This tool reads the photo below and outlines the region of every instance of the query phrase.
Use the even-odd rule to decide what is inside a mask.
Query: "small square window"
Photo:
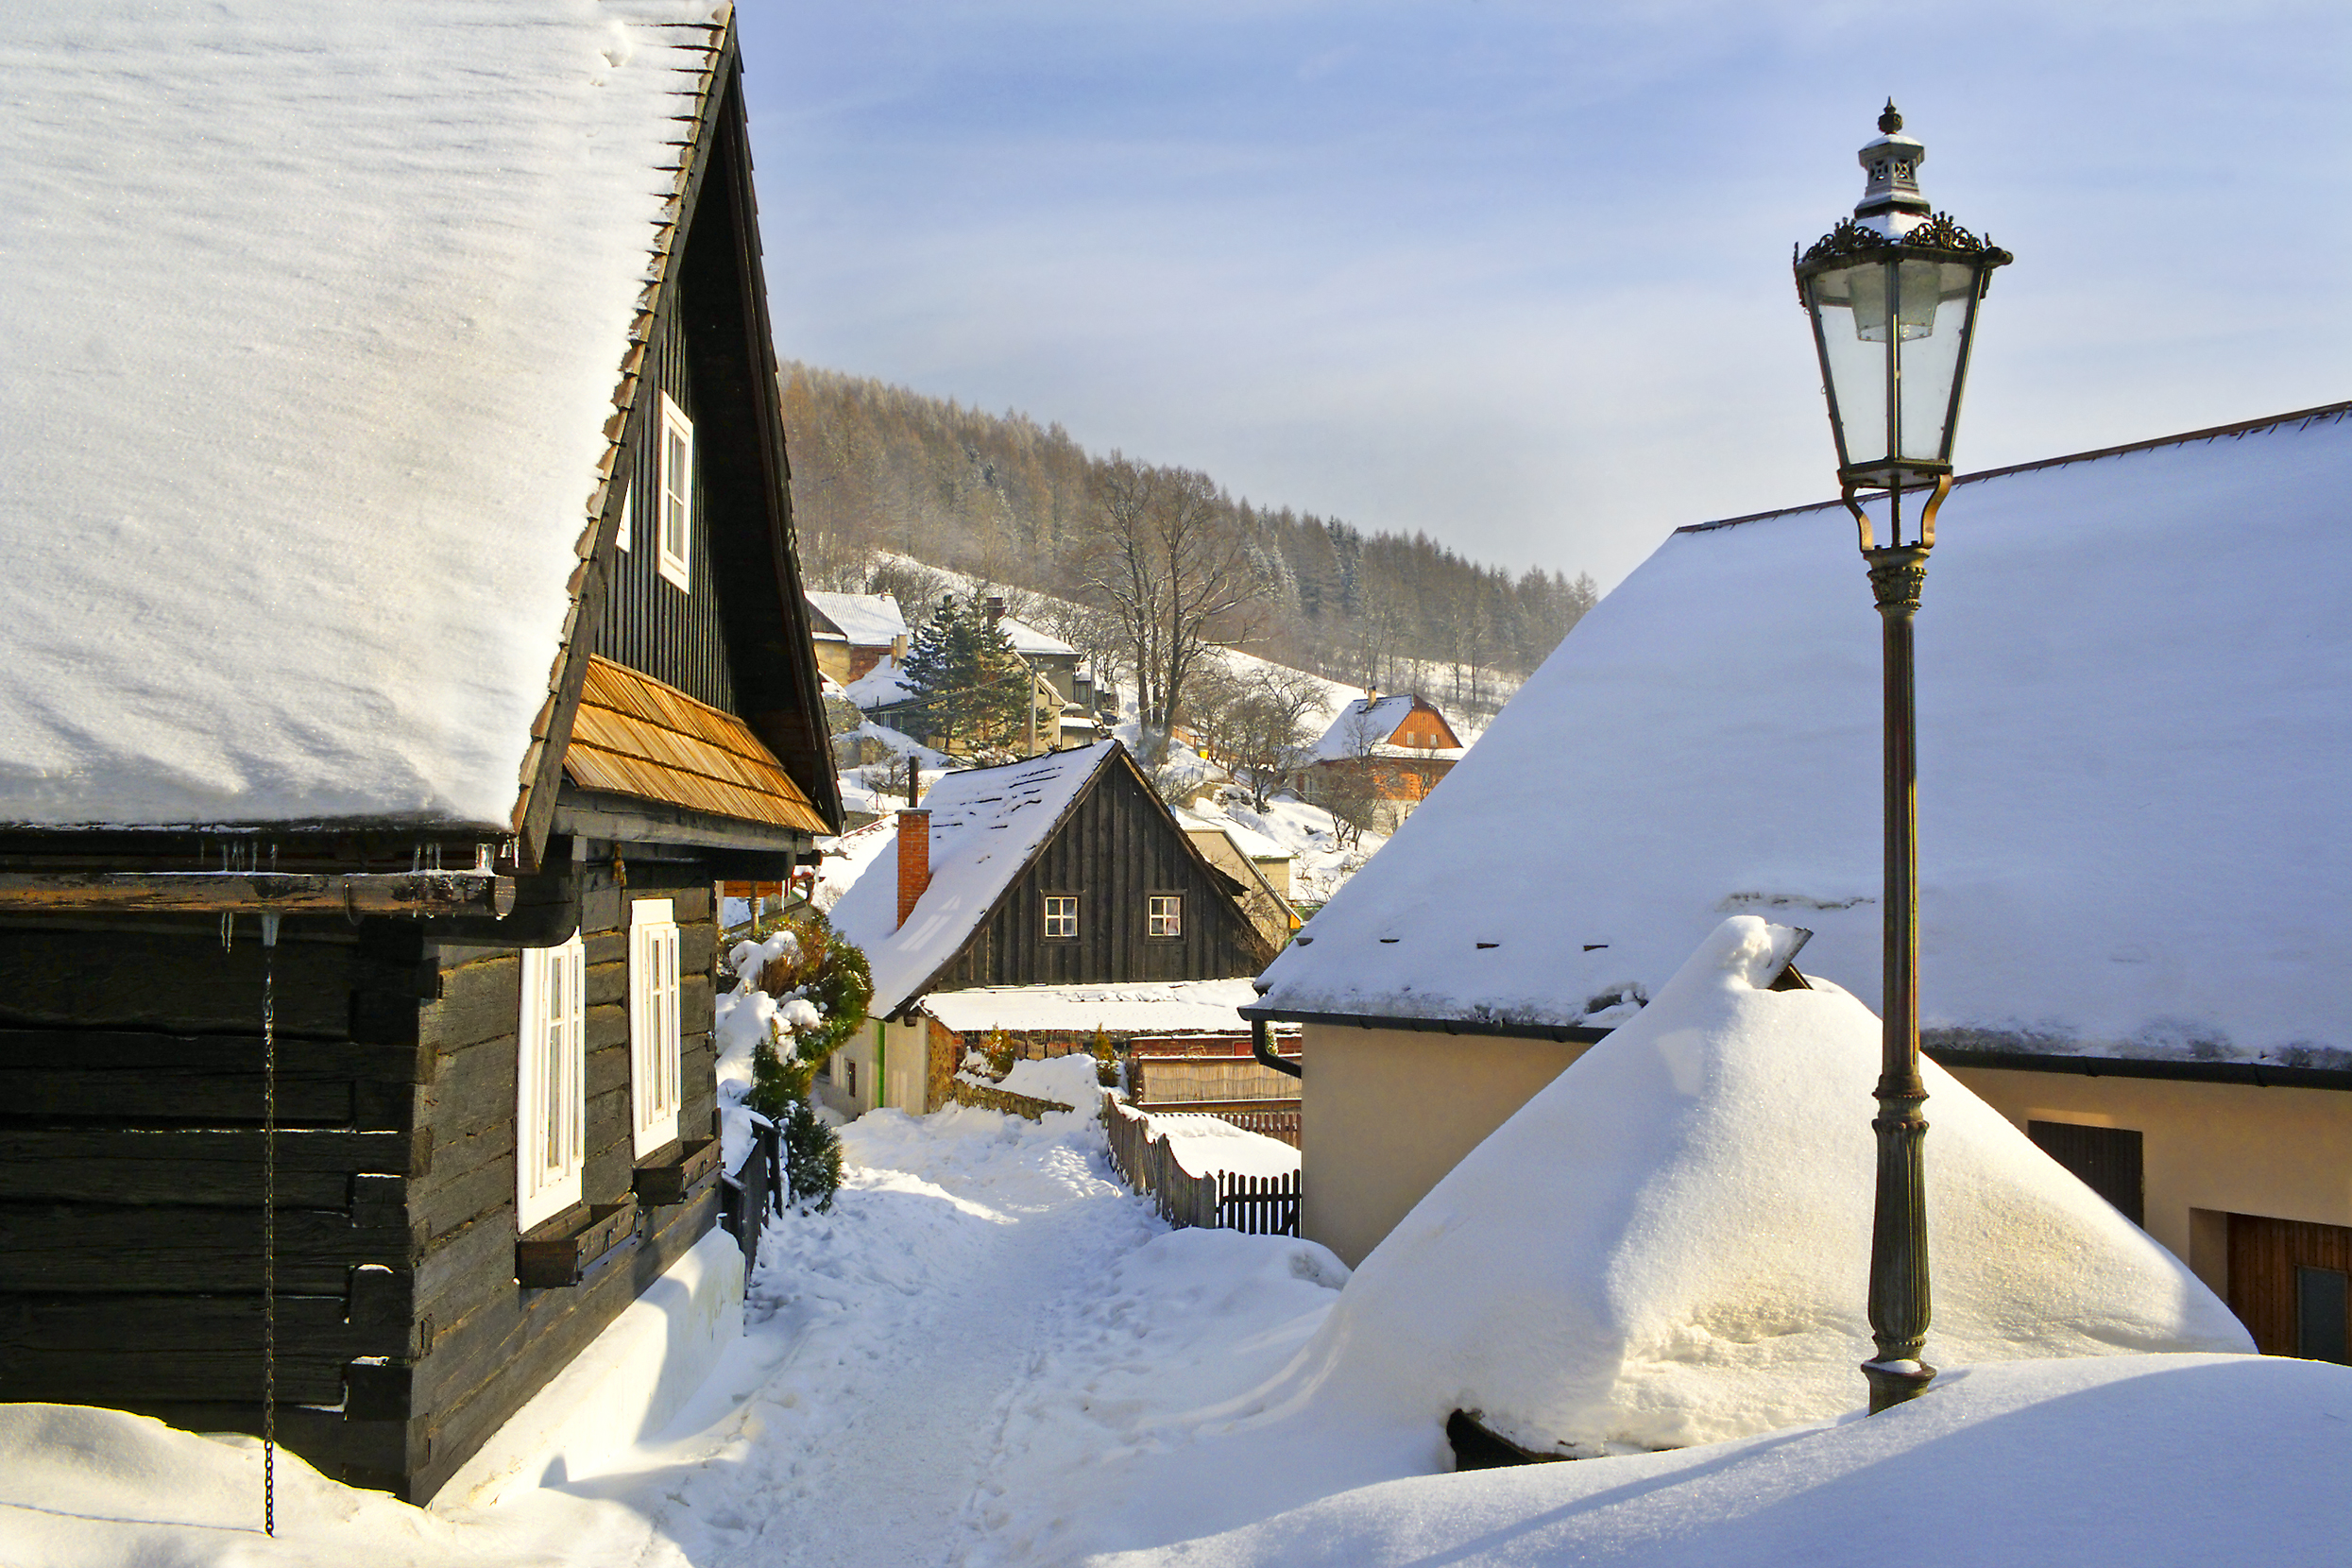
[[[690,590],[690,551],[692,525],[694,465],[694,426],[665,392],[661,397],[661,437],[658,470],[656,564],[660,575],[683,590]]]
[[[1044,937],[1050,939],[1075,939],[1078,934],[1078,899],[1076,895],[1048,895],[1044,898]]]
[[[1148,935],[1156,938],[1176,938],[1182,936],[1182,896],[1175,895],[1154,895],[1148,897]]]

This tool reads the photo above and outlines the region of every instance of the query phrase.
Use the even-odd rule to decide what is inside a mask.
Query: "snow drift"
[[[1881,1045],[1878,1018],[1842,989],[1767,991],[1796,939],[1790,929],[1740,915],[1724,922],[1643,1013],[1594,1047],[1461,1162],[1360,1266],[1308,1355],[1324,1390],[1433,1427],[1458,1407],[1529,1446],[1588,1454],[1699,1444],[1827,1418],[1856,1406],[1871,1345],[1865,1312],[1875,1164],[1869,1115]],[[1927,1358],[1940,1365],[2143,1352],[2250,1352],[2250,1339],[2224,1305],[2183,1266],[1937,1066],[1922,1063],[1930,1094],[1927,1156],[1934,1310]]]

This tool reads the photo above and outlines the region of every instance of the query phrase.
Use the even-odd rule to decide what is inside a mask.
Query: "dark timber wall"
[[[673,296],[658,313],[649,354],[654,382],[696,425],[697,462],[694,467],[689,593],[658,573],[659,498],[657,455],[661,435],[658,398],[646,397],[622,459],[631,473],[632,548],[614,554],[598,652],[725,711],[739,712],[712,562],[704,433],[685,336],[683,315]]]
[[[1131,768],[1115,758],[1056,834],[1012,885],[933,990],[989,985],[1226,978],[1255,975],[1274,955],[1221,881],[1210,872]],[[1075,940],[1043,936],[1043,899],[1048,894],[1080,895],[1080,934]],[[1183,935],[1175,940],[1147,936],[1147,897],[1170,892],[1184,896]]]
[[[435,946],[407,922],[286,919],[273,955],[279,1058],[278,1378],[280,1439],[327,1474],[424,1500],[494,1429],[714,1222],[716,1191],[640,1214],[638,1234],[577,1287],[526,1292],[515,1283],[514,1147],[520,958],[514,949]],[[255,920],[242,919],[224,952],[217,920],[59,920],[0,927],[0,1400],[88,1403],[136,1410],[194,1430],[259,1432],[261,1391],[262,1005],[264,958]],[[587,866],[588,1202],[616,1201],[630,1190],[625,919],[610,861]],[[713,1113],[711,891],[694,865],[629,865],[630,895],[672,897],[681,928],[684,1135],[707,1134]]]

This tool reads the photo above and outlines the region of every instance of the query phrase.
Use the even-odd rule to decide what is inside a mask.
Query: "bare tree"
[[[1187,700],[1188,722],[1201,743],[1237,781],[1247,779],[1256,809],[1266,810],[1270,794],[1299,763],[1298,752],[1306,738],[1307,719],[1324,701],[1321,683],[1301,672],[1262,664],[1238,676],[1221,662],[1202,666]]]
[[[1190,470],[1150,468],[1116,453],[1097,471],[1081,570],[1087,593],[1116,618],[1138,685],[1139,710],[1149,751],[1163,751],[1168,727],[1182,713],[1185,688],[1211,644],[1247,635],[1240,615],[1269,591],[1264,576],[1251,569],[1250,537],[1238,511],[1206,475]]]

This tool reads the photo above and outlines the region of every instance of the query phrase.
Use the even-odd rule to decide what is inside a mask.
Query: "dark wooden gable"
[[[842,819],[808,614],[796,562],[781,410],[758,243],[739,55],[730,30],[706,98],[673,239],[655,283],[614,482],[608,491],[591,571],[583,575],[580,620],[597,632],[568,649],[551,749],[560,758],[591,652],[636,670],[745,722],[830,824]],[[656,534],[661,393],[694,423],[695,475],[689,590],[682,590],[658,573]],[[618,548],[623,505],[631,515],[632,548]]]
[[[1053,833],[1005,889],[963,951],[924,989],[947,990],[973,986],[1219,979],[1255,975],[1274,954],[1239,905],[1231,880],[1212,867],[1178,827],[1123,750],[1113,751]],[[1148,898],[1169,893],[1183,897],[1182,936],[1157,939],[1148,935]],[[1075,940],[1044,935],[1044,900],[1048,895],[1079,897],[1079,930]]]

